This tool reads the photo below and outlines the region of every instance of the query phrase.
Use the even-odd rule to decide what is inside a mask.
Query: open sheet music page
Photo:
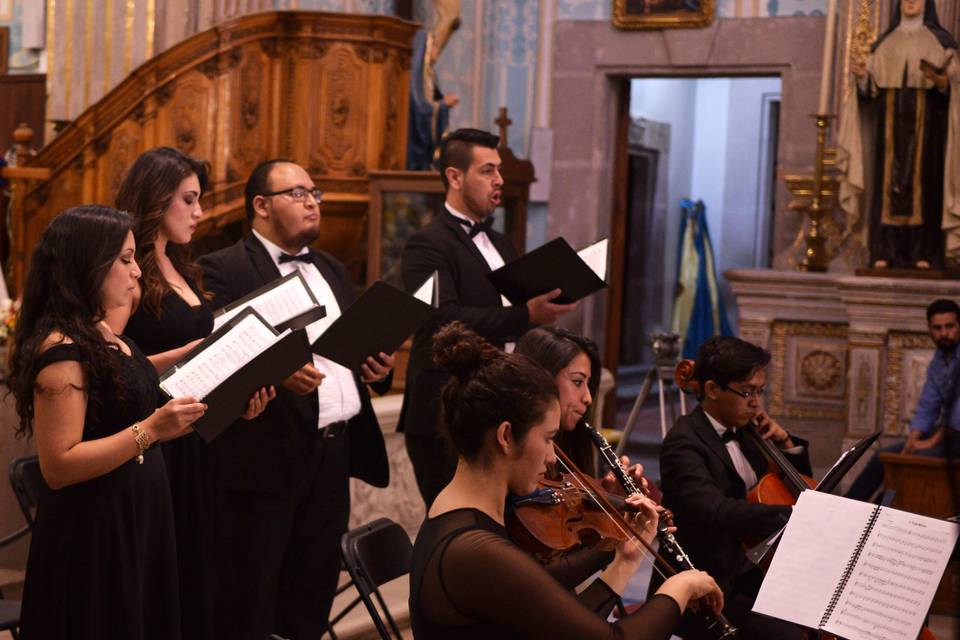
[[[313,308],[317,303],[300,271],[296,271],[279,280],[276,286],[272,287],[248,301],[228,310],[214,318],[214,331],[230,320],[245,308],[251,307],[263,316],[266,321],[274,326],[278,325],[292,318]]]
[[[290,331],[278,334],[258,316],[251,314],[241,320],[217,340],[198,353],[164,380],[161,385],[164,391],[174,398],[188,396],[201,400],[248,362],[287,335]]]
[[[592,269],[600,279],[606,281],[608,249],[608,239],[603,239],[577,252],[578,256]]]
[[[436,307],[439,303],[437,292],[438,284],[438,272],[434,271],[432,275],[413,293],[414,297],[424,303]]]
[[[956,541],[960,527],[953,523],[813,491],[801,493],[753,608],[756,612],[836,634],[848,640],[916,640]]]
[[[958,525],[949,522],[888,508],[881,509],[848,580],[824,629],[850,640],[916,640],[957,539]]]
[[[838,584],[875,508],[872,504],[849,500],[813,491],[805,491],[800,494],[752,609],[756,612],[816,629],[829,605]]]

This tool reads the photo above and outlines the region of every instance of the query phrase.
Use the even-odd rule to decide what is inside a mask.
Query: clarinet
[[[582,422],[593,443],[598,449],[606,464],[625,489],[627,496],[631,496],[636,494],[647,495],[633,480],[623,467],[611,446],[602,434],[585,422]],[[668,524],[661,518],[658,522],[656,535],[662,554],[673,561],[674,567],[677,571],[695,569],[692,561],[671,532]],[[709,631],[714,632],[718,640],[725,640],[736,637],[738,630],[730,624],[722,614],[715,616],[710,612],[706,610],[701,614]]]

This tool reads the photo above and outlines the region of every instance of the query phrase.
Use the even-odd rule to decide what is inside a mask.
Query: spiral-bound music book
[[[958,524],[814,491],[804,491],[797,502],[753,608],[756,612],[835,634],[848,640],[916,640],[958,537]]]

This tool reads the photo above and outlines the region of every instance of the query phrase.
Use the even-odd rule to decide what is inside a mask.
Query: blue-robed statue
[[[683,347],[683,358],[694,359],[701,344],[715,335],[732,335],[722,300],[719,294],[714,255],[707,224],[704,202],[684,199],[681,203],[682,216],[679,237],[677,280],[678,284],[673,316],[673,331],[681,336]]]
[[[432,32],[420,30],[414,35],[411,76],[407,156],[406,165],[407,170],[429,170],[432,166],[434,153],[449,123],[449,110],[459,104],[459,97],[451,94],[445,96],[436,85],[435,74],[435,64],[450,35],[459,27],[460,0],[435,0],[434,7],[437,17],[437,25]]]

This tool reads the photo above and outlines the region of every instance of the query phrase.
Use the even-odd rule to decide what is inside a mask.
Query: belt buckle
[[[322,430],[322,438],[327,439],[331,439],[337,437],[342,429],[344,425],[344,421],[336,421],[338,422],[331,423],[325,426]]]

